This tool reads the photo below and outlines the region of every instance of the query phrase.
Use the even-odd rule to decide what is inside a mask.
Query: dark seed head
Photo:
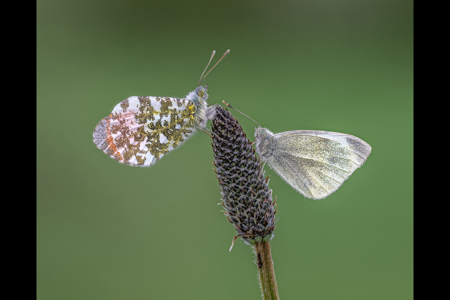
[[[249,242],[270,239],[275,228],[275,211],[272,199],[272,191],[268,186],[268,179],[264,177],[262,165],[238,121],[224,108],[217,106],[215,118],[213,120],[211,133],[213,141],[212,145],[215,159],[216,172],[221,190],[224,212],[229,221],[235,226],[239,236]]]

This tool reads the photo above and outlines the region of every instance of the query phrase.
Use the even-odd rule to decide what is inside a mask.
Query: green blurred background
[[[39,300],[106,299],[261,299],[252,249],[238,239],[232,251],[228,252],[235,230],[221,212],[219,186],[212,168],[211,139],[201,131],[151,168],[135,168],[119,164],[97,149],[92,141],[92,133],[98,121],[107,115],[118,102],[132,95],[183,97],[195,87],[213,49],[219,57],[228,48],[232,52],[207,78],[211,104],[227,101],[274,132],[302,129],[325,130],[352,134],[366,140],[374,148],[366,163],[351,176],[338,191],[324,200],[315,201],[302,197],[268,168],[266,174],[271,176],[270,186],[278,199],[277,226],[272,244],[274,264],[281,299],[413,299],[413,5],[411,0],[209,1],[174,1],[38,0],[37,5],[37,296]],[[252,141],[255,124],[233,112]]]

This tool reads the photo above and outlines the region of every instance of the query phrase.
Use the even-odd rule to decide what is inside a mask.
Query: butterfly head
[[[186,97],[186,99],[192,102],[195,106],[197,111],[205,110],[207,106],[207,102],[206,102],[208,98],[207,90],[207,86],[203,87],[204,86],[199,86],[193,91],[189,93]]]
[[[194,104],[197,108],[202,107],[206,107],[207,103],[206,102],[209,96],[207,92],[208,87],[206,84],[205,87],[201,86],[198,87],[187,95],[186,99],[194,103]]]
[[[203,86],[205,87],[201,86],[197,87],[197,89],[195,91],[199,98],[206,102],[209,96],[207,92],[208,88],[208,85]]]
[[[257,151],[259,155],[261,160],[266,161],[271,157],[273,151],[274,141],[274,135],[272,132],[265,128],[259,126],[255,130],[255,137],[256,151]]]
[[[207,107],[207,101],[208,97],[207,88],[207,84],[205,87],[201,86],[197,87],[194,91],[190,92],[186,97],[186,99],[192,102],[195,106],[196,110],[194,115],[194,119],[197,127],[203,128],[206,127],[206,121],[211,118],[208,114],[209,111]]]

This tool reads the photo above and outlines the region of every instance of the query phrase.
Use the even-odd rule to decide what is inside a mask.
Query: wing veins
[[[277,152],[281,152],[285,154],[294,156],[299,158],[302,159],[316,161],[320,163],[326,164],[326,165],[331,166],[337,169],[339,169],[346,172],[350,172],[349,171],[341,168],[337,166],[332,164],[328,164],[324,163],[325,162],[316,159],[303,157],[301,156],[294,155],[286,151],[280,150]],[[348,160],[360,166],[360,164],[348,158],[347,158],[336,156],[333,157],[339,157],[337,158]]]
[[[302,178],[300,176],[300,180],[303,182],[304,186],[308,189],[310,195],[314,197],[314,196],[311,190]],[[294,171],[296,170],[292,168],[289,164],[284,164],[289,167],[289,168],[293,173],[294,174],[298,174]],[[285,161],[285,159],[281,156],[278,157],[280,158],[278,159],[283,160],[284,163]]]
[[[367,145],[368,147],[369,149],[372,148],[366,142],[352,135],[335,132],[321,131],[317,131],[319,135],[313,130],[297,130],[293,131],[289,131],[277,134],[282,136],[279,138],[286,138],[290,139],[295,136],[306,137],[315,137],[323,139],[337,143],[342,146],[349,151],[357,155],[363,159],[364,163],[368,156],[356,152],[354,148],[350,147],[345,147],[345,145],[338,140],[325,136],[323,135],[330,134],[333,136],[337,136],[342,137],[349,138],[355,141],[357,141],[364,146]],[[371,151],[366,149],[367,147],[361,147],[370,153]],[[292,136],[285,135],[291,132]],[[360,166],[358,162],[351,160],[357,164]],[[306,132],[302,134],[301,132]],[[305,134],[305,133],[309,133],[310,134]],[[337,156],[335,157],[342,158]]]

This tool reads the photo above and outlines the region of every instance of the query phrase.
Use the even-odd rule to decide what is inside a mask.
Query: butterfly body
[[[351,174],[364,163],[371,152],[371,145],[352,135],[334,132],[307,130],[295,130],[275,134],[264,128],[258,127],[255,132],[256,142],[256,150],[259,154],[261,160],[265,162],[287,182],[295,189],[306,197],[314,199],[322,199],[336,191]]]
[[[96,127],[93,134],[93,140],[98,148],[119,162],[133,166],[151,166],[166,154],[179,146],[199,128],[204,128],[208,120],[213,118],[215,110],[213,106],[208,107],[206,102],[208,98],[207,87],[200,86],[195,90],[189,93],[184,99],[169,97],[155,97],[151,96],[141,97],[135,96],[129,97],[116,105],[110,115],[101,120]]]

